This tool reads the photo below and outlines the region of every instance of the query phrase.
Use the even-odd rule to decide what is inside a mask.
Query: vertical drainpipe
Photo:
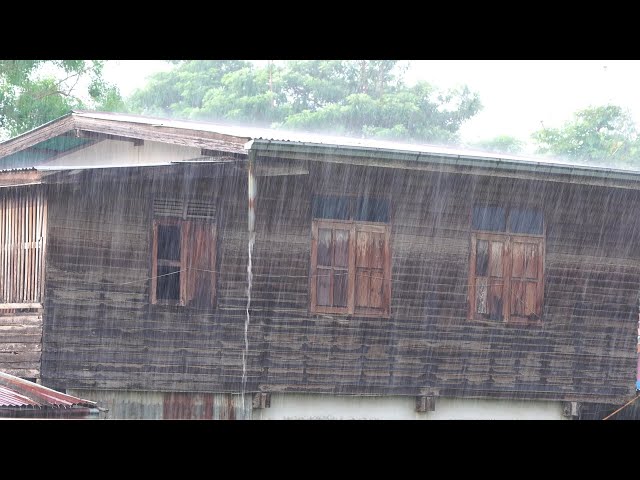
[[[247,417],[245,405],[245,399],[247,375],[248,335],[248,329],[250,321],[251,294],[252,292],[252,254],[255,241],[255,218],[256,196],[257,191],[255,173],[255,161],[256,153],[248,145],[248,164],[247,168],[248,178],[248,252],[247,275],[247,291],[246,318],[244,328],[244,348],[242,358],[242,363],[243,369],[242,374],[241,397],[242,412],[243,418]]]
[[[251,242],[255,235],[255,211],[256,189],[256,182],[254,168],[255,170],[255,158],[256,154],[254,150],[249,150],[248,155],[248,223],[249,241]]]

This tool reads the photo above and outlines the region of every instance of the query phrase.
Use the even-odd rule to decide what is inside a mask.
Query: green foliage
[[[259,67],[250,62],[236,61],[179,61],[173,71],[154,74],[146,87],[135,92],[130,99],[129,108],[137,113],[216,121],[357,136],[433,142],[455,142],[460,125],[479,111],[481,106],[478,96],[465,87],[442,92],[423,82],[410,87],[404,84],[403,73],[406,68],[398,62],[381,60],[365,61],[313,60],[272,63]]]
[[[73,109],[89,109],[119,111],[124,110],[124,104],[116,87],[104,81],[102,77],[103,61],[69,60],[0,60],[0,138],[17,135],[64,115]]]
[[[639,153],[638,132],[629,112],[618,106],[606,105],[607,106],[592,107],[576,112],[572,120],[568,122],[560,128],[544,128],[534,133],[533,138],[538,145],[538,153],[545,153],[577,161],[604,165],[627,166],[638,164],[637,158]]]
[[[514,137],[506,135],[501,135],[491,139],[477,142],[474,146],[486,151],[513,155],[521,153],[526,145],[521,141]]]

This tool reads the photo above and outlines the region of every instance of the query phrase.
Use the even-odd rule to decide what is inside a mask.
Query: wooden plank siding
[[[12,313],[0,313],[0,371],[23,378],[40,379],[40,367],[42,347],[42,335],[43,321],[42,308],[34,311],[24,311]]]
[[[263,317],[266,349],[261,389],[275,391],[300,391],[351,394],[416,394],[426,389],[453,396],[573,399],[619,398],[634,393],[634,331],[640,273],[640,251],[638,223],[632,218],[640,197],[634,192],[594,187],[443,174],[411,174],[353,167],[334,167],[318,164],[307,178],[302,176],[259,179],[257,207],[258,236],[254,261],[253,320]],[[332,192],[389,194],[392,200],[392,293],[390,318],[369,318],[340,315],[309,315],[306,285],[310,252],[310,192]],[[543,321],[541,326],[521,326],[492,321],[468,321],[467,314],[471,207],[475,201],[505,202],[513,200],[542,207],[547,225]]]
[[[247,390],[397,395],[435,394],[452,396],[615,402],[634,393],[640,259],[640,228],[636,219],[640,198],[636,191],[513,179],[310,163],[309,175],[258,177]],[[246,172],[229,170],[227,178],[174,174],[157,178],[114,173],[83,175],[76,186],[55,186],[50,188],[44,341],[42,375],[49,384],[66,388],[192,392],[236,392],[240,390],[246,298],[247,235]],[[309,282],[312,226],[311,203],[313,193],[386,194],[391,202],[391,301],[389,317],[310,313]],[[496,321],[468,320],[468,295],[471,208],[475,202],[521,202],[543,208],[546,228],[542,325],[527,326]],[[153,194],[178,195],[182,192],[213,194],[217,203],[217,269],[215,306],[205,309],[149,305],[149,287]]]
[[[220,179],[209,177],[200,181],[188,176],[177,179],[175,173],[147,178],[143,176],[112,178],[110,173],[85,175],[79,190],[68,187],[52,187],[50,194],[49,232],[51,239],[47,261],[47,293],[43,379],[53,385],[78,388],[178,391],[237,391],[242,372],[243,335],[246,301],[246,202],[246,176],[239,170],[238,175]],[[153,195],[181,196],[185,193],[211,196],[216,203],[218,237],[216,301],[213,307],[188,307],[150,304],[150,288]],[[254,349],[257,344],[250,334],[250,358],[258,354]],[[248,370],[248,386],[254,385],[255,371]]]

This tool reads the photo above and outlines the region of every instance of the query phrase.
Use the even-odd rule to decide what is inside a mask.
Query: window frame
[[[189,288],[196,288],[195,284],[191,285],[191,277],[188,273],[189,252],[190,246],[190,234],[194,224],[206,225],[211,228],[211,233],[213,240],[213,247],[211,251],[211,262],[214,267],[211,273],[211,296],[210,303],[211,307],[215,306],[217,277],[215,270],[217,259],[217,227],[215,222],[211,222],[189,219],[184,219],[173,217],[158,216],[153,219],[151,262],[151,281],[150,304],[159,305],[189,307]],[[158,229],[159,225],[168,226],[180,226],[180,261],[158,259]],[[178,266],[180,274],[179,295],[179,300],[159,299],[157,295],[158,265]]]
[[[353,293],[355,282],[355,244],[352,240],[355,235],[355,226],[354,222],[347,220],[338,220],[314,219],[312,223],[311,267],[310,287],[311,309],[312,313],[323,313],[348,314],[354,311],[355,298]],[[317,281],[313,281],[317,278],[318,265],[317,264],[318,238],[318,230],[322,228],[337,229],[335,228],[347,229],[344,227],[349,227],[349,243],[348,250],[349,258],[347,270],[347,305],[344,307],[326,306],[317,304]],[[333,297],[333,279],[329,287],[331,297]]]
[[[544,296],[546,253],[546,216],[542,206],[535,204],[498,204],[494,203],[488,204],[478,202],[472,204],[469,217],[470,233],[469,266],[468,285],[469,290],[468,301],[468,319],[475,321],[487,321],[496,322],[476,312],[476,270],[477,254],[476,249],[478,240],[492,240],[504,242],[507,253],[503,255],[503,268],[504,288],[502,295],[503,300],[502,317],[501,322],[508,324],[535,326],[542,326],[544,318]],[[536,301],[540,314],[537,318],[525,318],[511,315],[512,275],[513,260],[512,245],[517,239],[531,243],[536,243],[539,249],[538,268],[540,275],[536,295]],[[530,209],[539,211],[542,215],[542,233],[537,234],[509,232],[509,218],[513,209]],[[473,227],[473,211],[475,207],[499,207],[505,209],[505,231],[481,230]]]
[[[372,222],[349,220],[340,220],[321,218],[313,218],[311,233],[311,256],[309,280],[309,312],[316,314],[332,314],[367,317],[390,318],[391,307],[391,222]],[[347,307],[324,306],[317,304],[317,270],[318,232],[319,228],[342,229],[348,229],[350,233],[349,242],[348,282],[347,287]],[[382,303],[382,308],[378,309],[355,306],[356,274],[357,269],[356,260],[356,242],[358,230],[376,233],[381,233],[385,236],[383,268]],[[330,294],[333,295],[333,290],[330,286]]]

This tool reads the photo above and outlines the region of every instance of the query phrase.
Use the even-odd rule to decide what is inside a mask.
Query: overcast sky
[[[571,118],[573,112],[587,107],[612,103],[629,109],[638,125],[640,125],[640,60],[421,60],[413,62],[405,77],[408,84],[422,79],[441,89],[465,84],[479,93],[484,109],[464,125],[460,131],[462,140],[470,142],[492,138],[499,135],[511,135],[528,142],[531,133],[543,126],[559,126]],[[123,95],[129,95],[134,89],[143,85],[150,74],[171,68],[166,62],[154,60],[135,61],[131,60],[108,62],[105,72],[107,79],[118,84]]]

